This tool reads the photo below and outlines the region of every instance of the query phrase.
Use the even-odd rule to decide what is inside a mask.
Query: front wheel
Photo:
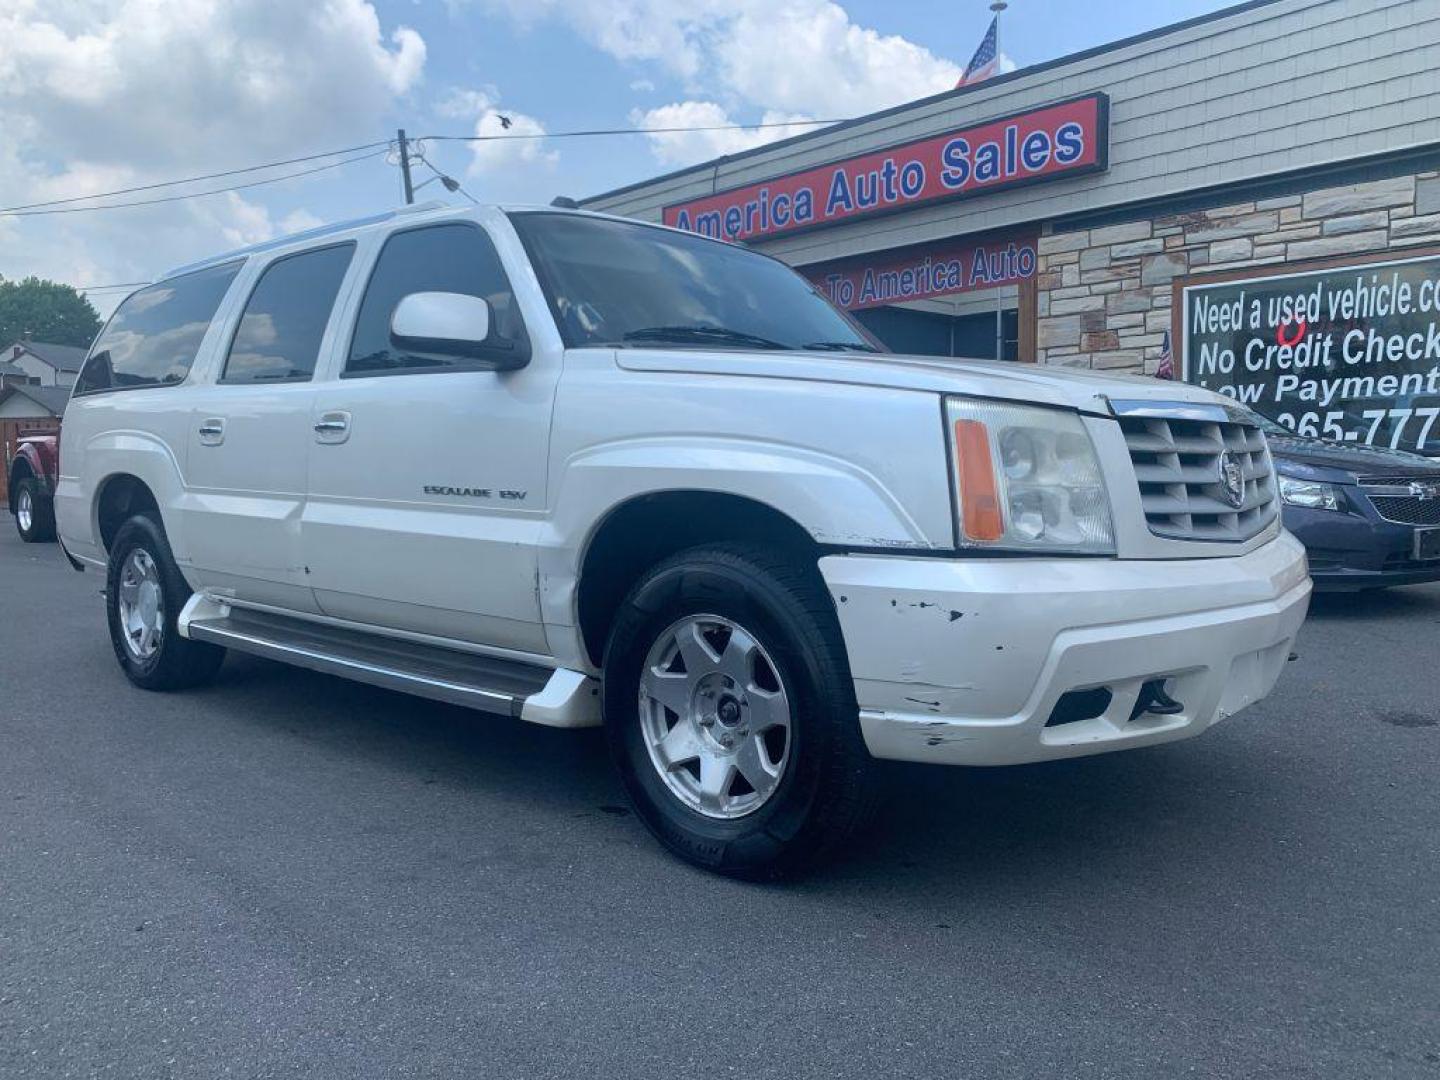
[[[28,543],[48,542],[55,539],[55,528],[52,503],[33,476],[26,476],[18,481],[15,494],[16,522],[17,530],[22,540]]]
[[[177,618],[192,592],[176,564],[160,521],[148,514],[138,514],[121,525],[110,548],[106,590],[108,619],[113,648],[124,674],[137,686],[153,690],[171,690],[197,685],[211,679],[224,661],[224,648],[184,638],[178,633]]]
[[[653,568],[635,587],[619,611],[607,647],[604,668],[605,723],[611,751],[638,815],[667,848],[694,864],[730,875],[757,878],[783,876],[840,851],[870,804],[872,763],[859,732],[858,713],[838,619],[812,564],[757,545],[727,544],[690,549]]]

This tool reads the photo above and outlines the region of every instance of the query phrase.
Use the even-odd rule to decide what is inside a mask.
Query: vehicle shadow
[[[1440,614],[1440,585],[1423,585],[1354,592],[1334,591],[1316,591],[1312,597],[1309,615],[1311,619],[1340,620],[1351,618],[1388,618],[1412,615]]]
[[[631,813],[609,762],[600,731],[556,731],[245,657],[233,657],[207,695],[209,709],[237,724],[270,726],[286,736],[323,747],[326,758],[344,754],[418,792],[445,790],[466,795],[450,813],[485,815],[498,797],[518,819],[539,820],[532,836],[564,834],[566,862],[594,859],[609,873],[645,876],[658,882],[690,882],[682,888],[775,889],[803,895],[833,894],[849,904],[867,898],[882,905],[900,895],[947,910],[957,897],[981,895],[1003,882],[1002,894],[1029,889],[1051,892],[1062,881],[1083,892],[1103,893],[1115,879],[1169,859],[1177,843],[1220,857],[1257,818],[1277,812],[1263,764],[1222,735],[1192,743],[1045,764],[996,769],[880,764],[878,812],[845,858],[798,881],[769,887],[721,880],[688,868],[663,852]],[[408,826],[420,844],[437,822],[424,816]],[[478,822],[455,820],[447,827],[462,835]],[[534,862],[560,858],[556,853],[533,852]]]
[[[1211,847],[1215,853],[1234,846],[1248,814],[1259,812],[1262,802],[1274,814],[1274,793],[1262,766],[1235,749],[1186,743],[1062,761],[996,768],[960,768],[892,763],[883,765],[882,790],[887,800],[884,813],[864,835],[856,859],[887,864],[895,871],[923,877],[947,891],[961,882],[975,884],[995,875],[1010,880],[1025,879],[1049,892],[1062,880],[1102,887],[1142,866],[1172,859],[1176,842]],[[850,876],[849,864],[839,864],[836,874]],[[1216,793],[1225,792],[1225,806],[1216,806]]]

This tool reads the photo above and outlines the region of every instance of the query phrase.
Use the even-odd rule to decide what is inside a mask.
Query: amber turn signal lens
[[[981,421],[961,419],[954,423],[956,461],[960,492],[962,528],[966,538],[973,541],[991,542],[1000,540],[1004,534],[1004,522],[996,485],[996,478],[987,429]]]

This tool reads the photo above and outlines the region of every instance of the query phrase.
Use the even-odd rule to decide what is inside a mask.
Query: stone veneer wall
[[[1190,274],[1255,267],[1440,243],[1440,172],[1429,172],[1281,197],[1254,200],[1097,228],[1042,236],[1038,242],[1036,358],[1040,363],[1153,373],[1158,365],[1164,331],[1171,329],[1172,279]],[[1175,342],[1177,372],[1179,342]]]

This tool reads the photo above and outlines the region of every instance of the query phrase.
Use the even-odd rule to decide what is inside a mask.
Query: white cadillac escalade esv
[[[105,569],[114,654],[133,684],[161,691],[201,682],[231,648],[546,725],[603,725],[637,813],[673,852],[712,869],[752,876],[788,872],[838,847],[866,808],[872,757],[977,766],[1027,762],[1150,745],[1195,735],[1269,692],[1305,615],[1310,589],[1302,548],[1280,527],[1275,480],[1262,432],[1218,396],[1187,386],[1025,366],[892,357],[785,265],[739,247],[621,219],[550,209],[420,209],[302,234],[179,269],[124,301],[93,346],[66,412],[55,505],[61,539],[73,561]]]

